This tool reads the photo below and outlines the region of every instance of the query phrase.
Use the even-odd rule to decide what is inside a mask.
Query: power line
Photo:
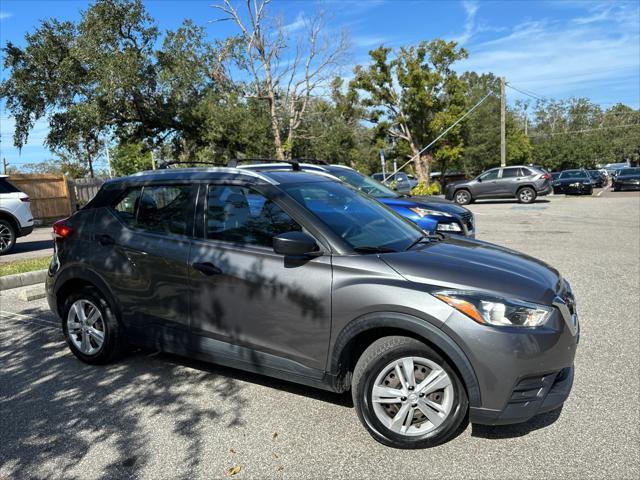
[[[536,94],[533,92],[518,88],[509,83],[506,83],[506,86],[521,93],[538,100],[543,101],[547,101],[552,100],[551,98]]]

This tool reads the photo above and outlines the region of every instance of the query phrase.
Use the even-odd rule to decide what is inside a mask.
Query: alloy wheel
[[[372,399],[373,409],[378,420],[391,431],[406,436],[422,436],[438,428],[450,415],[454,401],[454,387],[451,379],[444,369],[434,361],[421,357],[405,357],[393,361],[383,368],[375,380],[372,391]]]
[[[13,233],[8,226],[0,223],[0,252],[4,252],[12,244],[13,238]]]
[[[456,193],[455,198],[456,202],[460,204],[465,204],[469,203],[470,197],[469,199],[469,194],[465,191],[464,190]]]
[[[520,195],[520,200],[524,203],[530,203],[533,199],[533,195],[530,189],[524,189],[520,192],[519,197]]]
[[[81,299],[74,302],[70,308],[67,317],[67,330],[69,338],[73,345],[82,353],[86,355],[95,355],[100,351],[104,343],[105,335],[105,324],[101,311],[91,302],[85,299]]]

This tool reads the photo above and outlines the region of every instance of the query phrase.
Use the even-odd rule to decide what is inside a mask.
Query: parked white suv
[[[9,182],[6,175],[0,175],[0,255],[4,254],[10,251],[13,247],[17,238],[27,235],[32,232],[34,225],[33,217],[30,207],[30,200],[27,194],[22,192]]]

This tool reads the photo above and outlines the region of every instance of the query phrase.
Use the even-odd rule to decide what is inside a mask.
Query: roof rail
[[[309,158],[297,158],[296,160],[301,163],[306,163],[324,165],[330,165],[330,163],[326,161],[321,159]]]
[[[166,169],[171,166],[176,165],[187,165],[191,166],[196,165],[210,165],[218,167],[222,167],[226,166],[222,163],[219,163],[211,161],[187,161],[171,160],[164,163],[157,169]]]
[[[301,170],[298,159],[284,160],[272,158],[257,158],[250,158],[232,159],[227,163],[227,167],[232,168],[236,168],[240,162],[251,162],[274,163],[286,163],[291,165],[293,171],[299,171]]]

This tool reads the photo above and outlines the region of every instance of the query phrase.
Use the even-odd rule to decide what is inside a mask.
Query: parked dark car
[[[475,222],[473,213],[466,208],[444,199],[431,196],[411,196],[398,194],[372,178],[364,175],[347,166],[323,163],[317,164],[300,163],[299,168],[304,171],[327,173],[368,194],[406,218],[414,222],[424,230],[431,233],[458,234],[471,237],[475,237]],[[265,170],[291,170],[291,165],[286,163],[259,163],[239,167],[258,171]]]
[[[594,188],[602,188],[605,184],[606,183],[605,178],[600,171],[596,170],[588,170],[592,183]]]
[[[635,167],[633,168],[627,168],[621,169],[614,179],[612,186],[614,191],[627,190],[640,190],[640,167]]]
[[[447,184],[445,198],[460,204],[465,205],[480,199],[517,198],[520,203],[533,203],[537,197],[551,193],[550,175],[544,170],[529,166],[512,166],[501,168],[495,168],[487,171],[472,180]]]
[[[562,172],[552,172],[550,173],[551,177],[551,180],[554,181],[558,179],[561,173]]]
[[[398,172],[392,175],[380,173],[375,173],[371,176],[379,182],[383,183],[392,188],[400,194],[406,195],[410,194],[412,188],[412,184],[407,174],[403,172]]]
[[[583,169],[564,170],[558,179],[553,182],[553,190],[554,194],[566,194],[589,195],[593,194],[593,185],[589,173]]]
[[[556,270],[534,258],[491,244],[461,237],[426,236],[420,228],[363,193],[330,177],[299,171],[256,172],[249,170],[222,168],[153,171],[107,181],[91,202],[71,217],[54,225],[55,248],[46,283],[49,306],[60,318],[68,346],[77,358],[92,365],[111,362],[131,344],[201,359],[336,392],[351,390],[356,412],[365,428],[381,443],[400,448],[429,447],[452,438],[466,422],[496,424],[520,422],[561,406],[571,391],[579,329],[571,287]]]

